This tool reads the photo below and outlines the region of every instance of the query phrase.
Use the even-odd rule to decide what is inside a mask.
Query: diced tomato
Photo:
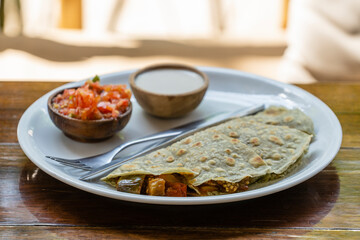
[[[121,98],[121,97],[120,93],[115,91],[110,91],[112,92],[109,92],[108,96],[111,100],[115,100],[116,99],[117,100]]]
[[[105,118],[115,118],[126,111],[130,102],[131,92],[124,84],[116,85],[107,85],[101,86],[99,82],[99,78],[97,76],[92,80],[86,81],[82,87],[75,89],[65,89],[62,94],[55,96],[53,100],[53,104],[54,108],[58,109],[59,113],[75,118],[85,120],[93,120]]]
[[[113,111],[113,108],[111,103],[109,102],[102,101],[98,103],[97,106],[97,107],[101,113],[109,113]]]
[[[183,183],[177,182],[173,183],[169,182],[167,182],[166,196],[177,197],[186,197],[187,195],[187,185]]]

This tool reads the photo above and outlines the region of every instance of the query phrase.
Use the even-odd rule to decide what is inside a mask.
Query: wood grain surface
[[[34,165],[23,152],[17,141],[16,130],[19,119],[26,109],[37,99],[47,92],[64,83],[34,82],[0,82],[0,239],[243,239],[360,239],[360,84],[352,83],[323,83],[299,86],[321,99],[334,111],[341,123],[344,135],[341,149],[332,163],[317,175],[305,182],[282,192],[255,199],[233,203],[203,206],[162,206],[131,203],[106,198],[88,193],[69,186],[51,177]]]

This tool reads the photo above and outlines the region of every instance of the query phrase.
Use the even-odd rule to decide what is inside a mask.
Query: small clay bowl
[[[129,83],[134,96],[141,107],[148,113],[155,116],[165,118],[174,118],[183,116],[192,111],[200,104],[205,94],[209,84],[208,77],[204,73],[193,67],[187,65],[167,63],[165,64],[158,64],[149,66],[141,69],[132,74],[129,79]],[[136,81],[138,76],[145,73],[156,70],[185,70],[199,75],[203,81],[199,87],[193,90],[181,93],[156,93],[138,85]]]
[[[52,103],[52,99],[59,94],[63,92],[62,90],[53,94],[48,98],[48,102],[47,104],[49,115],[54,124],[67,136],[75,140],[83,142],[96,142],[101,141],[107,139],[111,137],[117,132],[121,130],[126,126],[130,119],[132,111],[132,106],[131,102],[126,112],[113,119],[89,120],[81,120],[77,119],[58,113],[56,109],[53,108]]]

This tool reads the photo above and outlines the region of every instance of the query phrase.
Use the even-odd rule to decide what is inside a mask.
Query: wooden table
[[[323,100],[336,114],[342,124],[344,136],[341,149],[332,163],[321,172],[306,182],[287,190],[261,198],[227,204],[203,206],[162,206],[138,204],[109,199],[88,193],[69,186],[49,176],[33,164],[24,154],[17,141],[16,131],[18,122],[22,114],[29,105],[44,94],[63,83],[35,82],[0,82],[0,239],[91,239],[117,239],[211,239],[230,238],[235,239],[243,237],[257,239],[291,239],[297,237],[304,239],[342,239],[346,238],[360,239],[360,84],[332,83],[323,83],[299,86]]]

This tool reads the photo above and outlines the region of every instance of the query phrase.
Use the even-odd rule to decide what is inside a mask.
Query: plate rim
[[[299,87],[250,73],[232,69],[215,67],[197,67],[197,68],[206,73],[208,71],[212,72],[238,75],[238,76],[257,80],[272,85],[279,87],[284,90],[286,89],[309,98],[319,106],[320,105],[328,114],[331,119],[328,120],[334,125],[334,130],[338,136],[333,142],[333,146],[327,154],[321,156],[319,163],[314,168],[307,171],[301,177],[291,178],[284,181],[280,181],[271,185],[249,191],[238,193],[216,196],[197,197],[192,198],[180,197],[175,198],[171,197],[164,197],[140,195],[116,192],[112,194],[108,192],[96,185],[89,188],[89,182],[84,182],[80,180],[74,181],[68,178],[64,178],[52,169],[47,168],[41,165],[37,159],[33,155],[33,149],[26,147],[26,140],[21,136],[25,130],[25,122],[30,116],[30,111],[45,98],[54,92],[64,88],[73,87],[78,85],[90,78],[87,78],[80,81],[72,82],[64,84],[46,93],[31,104],[24,112],[19,121],[17,129],[17,137],[21,148],[25,154],[35,165],[48,174],[62,182],[74,187],[90,193],[110,198],[126,201],[150,204],[173,205],[193,205],[216,204],[247,200],[260,197],[282,191],[304,182],[323,170],[334,158],[340,149],[342,140],[342,130],[340,122],[332,110],[323,102],[318,98],[310,93]],[[103,78],[108,78],[113,76],[130,74],[138,69],[133,69],[100,75]],[[276,188],[270,187],[276,185]]]

